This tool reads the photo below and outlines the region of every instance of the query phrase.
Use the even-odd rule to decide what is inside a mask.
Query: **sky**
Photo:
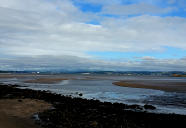
[[[186,71],[186,0],[0,0],[0,70],[14,70],[19,71],[28,70],[47,71],[51,70],[76,71],[84,70],[89,71],[174,71]]]

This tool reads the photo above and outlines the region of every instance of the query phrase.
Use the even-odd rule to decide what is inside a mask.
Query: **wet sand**
[[[61,78],[60,75],[51,75],[45,74],[47,75],[37,74],[13,74],[5,73],[1,73],[0,75],[0,79],[13,78],[21,79],[25,78],[29,79],[24,81],[26,83],[32,83],[47,84],[53,84],[61,82],[63,80],[67,80],[67,78]]]
[[[38,78],[38,79],[23,81],[26,83],[33,83],[46,84],[53,84],[58,83],[64,80],[68,80],[65,78]]]
[[[186,92],[186,82],[167,82],[169,83],[163,82],[156,81],[158,82],[156,82],[152,81],[154,82],[136,81],[121,81],[117,82],[113,82],[114,85],[126,87],[139,88],[152,89],[156,90],[160,90],[170,92]]]
[[[37,77],[48,76],[48,75],[34,74],[29,73],[27,74],[20,74],[22,73],[18,74],[6,73],[0,73],[0,79],[7,78],[22,78],[33,77]]]
[[[40,126],[37,126],[31,118],[33,115],[34,114],[39,112],[43,112],[43,111],[48,109],[51,108],[51,105],[41,100],[25,99],[0,99],[0,128],[40,128]]]

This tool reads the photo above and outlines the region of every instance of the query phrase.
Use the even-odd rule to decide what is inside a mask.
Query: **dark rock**
[[[142,110],[142,107],[139,105],[133,104],[135,105],[130,105],[130,107],[128,108],[138,110]]]
[[[18,102],[22,102],[22,100],[20,99],[18,99]]]
[[[79,93],[79,96],[83,96],[83,94],[81,93]]]
[[[148,104],[144,105],[145,110],[146,109],[150,109],[152,110],[156,109],[156,107],[151,105],[146,105]]]

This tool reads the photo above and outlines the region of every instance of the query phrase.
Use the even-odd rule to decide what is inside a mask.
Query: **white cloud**
[[[5,49],[4,53],[5,52],[12,54],[25,55],[63,55],[82,55],[88,51],[150,51],[148,50],[158,51],[162,50],[162,46],[169,46],[178,47],[186,49],[186,45],[185,43],[186,39],[185,35],[186,23],[186,19],[182,18],[174,17],[169,17],[163,18],[155,16],[150,16],[146,15],[122,20],[120,19],[114,19],[110,18],[102,20],[101,25],[92,25],[88,24],[64,17],[61,15],[54,17],[40,13],[24,12],[5,8],[1,8],[1,14],[7,17],[0,17],[1,35],[0,43],[1,45],[0,49]],[[69,17],[73,17],[70,14]]]
[[[52,2],[44,0],[0,0],[0,54],[20,56],[43,56],[41,55],[50,56],[76,56],[76,58],[84,58],[89,59],[90,66],[92,57],[86,53],[92,51],[115,51],[119,52],[158,51],[164,50],[164,46],[167,46],[181,48],[186,50],[186,38],[185,34],[186,26],[186,19],[178,17],[164,17],[144,15],[130,18],[104,18],[96,14],[90,13],[84,13],[77,8],[70,0],[56,0]],[[142,4],[138,9],[127,13],[134,13],[141,10],[140,14],[149,11],[156,13],[164,13],[169,11],[168,7],[158,12],[156,7],[147,8],[146,4],[144,10],[141,8],[145,5]],[[138,62],[128,62],[119,64],[122,66],[130,67],[130,65],[142,67],[144,63],[137,64]],[[100,21],[100,25],[96,25],[86,24],[87,21],[91,21],[92,19],[96,19]],[[119,65],[115,62],[98,62],[101,63],[106,67]],[[126,6],[132,8],[137,5]],[[96,63],[96,67],[101,66]],[[157,58],[155,61],[159,61]],[[0,62],[4,62],[1,59]],[[21,63],[17,64],[21,66]]]

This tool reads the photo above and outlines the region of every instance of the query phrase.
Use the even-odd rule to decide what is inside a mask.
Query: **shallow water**
[[[166,92],[157,90],[137,88],[132,88],[116,86],[112,84],[114,82],[120,80],[136,80],[144,82],[150,82],[157,81],[161,83],[162,82],[173,82],[171,81],[178,82],[186,82],[185,78],[162,77],[150,77],[134,76],[136,77],[130,76],[115,76],[93,75],[61,75],[61,77],[70,78],[76,78],[78,79],[65,80],[57,84],[42,84],[30,83],[26,83],[22,82],[26,79],[30,79],[28,78],[18,78],[0,79],[0,82],[18,84],[25,86],[25,85],[32,89],[41,90],[49,90],[53,92],[65,95],[70,95],[79,97],[79,93],[83,94],[82,98],[94,99],[98,99],[102,101],[118,102],[130,104],[138,104],[142,105],[147,104],[151,104],[157,107],[158,109],[151,112],[171,113],[184,114],[186,115],[186,93]],[[55,76],[50,76],[53,77],[57,77]]]

